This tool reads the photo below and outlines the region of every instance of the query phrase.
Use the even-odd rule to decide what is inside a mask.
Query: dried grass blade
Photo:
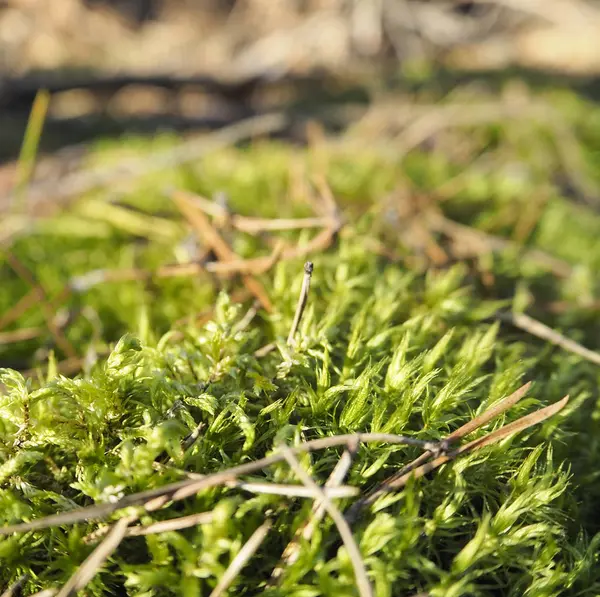
[[[86,586],[91,579],[95,576],[98,570],[106,560],[117,548],[126,534],[128,525],[138,517],[133,515],[122,518],[114,524],[111,530],[99,546],[86,559],[75,573],[71,577],[58,593],[56,597],[70,597]]]
[[[446,437],[446,441],[453,442],[463,438],[484,425],[512,407],[525,396],[531,386],[531,382],[527,382],[507,397],[501,400],[485,411],[480,415],[476,417],[457,429]],[[357,501],[349,510],[347,514],[347,520],[354,521],[358,513],[362,508],[371,504],[382,494],[389,488],[394,488],[396,481],[423,464],[434,455],[432,451],[425,451],[416,459],[386,479],[363,498]]]
[[[333,520],[337,527],[352,563],[356,578],[357,587],[360,597],[373,597],[373,590],[369,581],[364,563],[358,546],[352,534],[350,527],[341,512],[325,494],[312,478],[302,467],[291,449],[287,447],[282,447],[282,452],[284,457],[294,472],[303,483],[312,490],[314,496],[326,510]]]
[[[436,469],[460,455],[494,444],[508,437],[513,434],[527,429],[547,419],[560,411],[567,404],[569,397],[565,396],[564,398],[553,404],[538,410],[492,432],[482,437],[472,441],[445,455],[439,457],[414,469],[396,480],[393,485],[387,487],[397,489],[403,487],[411,476],[415,478],[419,478]]]
[[[232,561],[215,588],[211,593],[209,597],[220,597],[227,589],[248,561],[261,545],[272,525],[271,521],[267,520],[255,531]]]
[[[256,461],[243,464],[197,479],[186,480],[126,496],[113,503],[105,503],[49,516],[26,523],[0,527],[0,536],[21,532],[43,529],[59,525],[72,524],[87,520],[101,518],[121,509],[132,506],[142,506],[149,511],[153,511],[172,501],[179,501],[206,489],[227,483],[236,479],[236,477],[254,472],[284,460],[283,452],[277,452]],[[432,443],[405,436],[379,433],[356,433],[327,437],[309,441],[290,449],[296,454],[345,445],[351,442],[378,442],[418,446],[426,450],[432,449]]]

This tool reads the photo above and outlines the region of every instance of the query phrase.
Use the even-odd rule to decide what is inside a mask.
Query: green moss
[[[310,299],[293,352],[285,344],[302,280],[302,260],[282,262],[260,277],[276,309],[273,315],[260,314],[241,332],[237,326],[248,308],[228,299],[238,282],[218,283],[209,276],[105,283],[67,297],[62,304],[74,313],[81,312],[64,331],[80,356],[111,348],[109,356],[90,360],[85,373],[71,379],[51,372],[34,382],[6,367],[0,377],[0,524],[9,524],[96,503],[182,479],[186,471],[206,474],[262,457],[283,439],[289,443],[355,431],[401,433],[424,439],[440,439],[530,379],[535,381],[530,397],[476,435],[570,394],[566,411],[537,428],[459,459],[396,493],[381,497],[353,526],[377,597],[427,592],[432,595],[595,595],[599,593],[597,504],[600,497],[599,367],[493,320],[495,310],[514,301],[593,350],[600,350],[594,312],[584,305],[599,293],[600,217],[592,208],[574,204],[551,178],[559,159],[551,148],[543,155],[526,147],[540,129],[480,126],[476,131],[496,169],[492,177],[477,170],[470,158],[417,149],[404,160],[379,157],[373,147],[329,154],[327,177],[348,221],[333,247],[311,257],[315,265]],[[69,280],[97,269],[150,268],[175,261],[188,231],[162,189],[172,183],[209,196],[225,190],[236,213],[294,218],[312,213],[292,192],[290,172],[300,164],[309,176],[317,171],[316,153],[263,141],[250,147],[220,151],[184,168],[144,177],[105,210],[106,191],[95,192],[13,245],[12,251],[54,299]],[[268,514],[274,525],[257,555],[236,580],[233,589],[241,595],[327,596],[356,594],[352,565],[333,525],[326,517],[276,589],[265,585],[293,531],[309,516],[310,502],[268,495],[252,496],[231,488],[215,488],[143,517],[143,523],[214,509],[213,522],[184,530],[126,539],[86,590],[88,594],[208,595],[241,547]],[[458,175],[461,182],[438,207],[454,219],[511,238],[540,180],[552,190],[526,243],[575,265],[573,275],[560,280],[511,250],[428,271],[410,262],[392,261],[373,252],[373,237],[404,256],[411,251],[404,241],[405,223],[378,209],[380,201],[400,183],[409,194],[434,194]],[[93,549],[83,538],[105,523],[91,522],[0,538],[1,582],[8,583],[28,572],[27,592],[62,585]],[[359,448],[347,482],[367,490],[417,455],[417,449],[370,443]],[[46,332],[41,338],[0,347],[0,364],[25,369],[39,364],[43,349],[51,345],[59,361],[65,356]],[[5,313],[30,289],[5,262],[0,268],[0,312]],[[303,463],[322,484],[339,459],[340,450],[332,449],[303,457]],[[137,140],[118,148],[106,143],[93,159],[105,163],[156,149]],[[235,233],[229,239],[240,255],[266,254],[262,241]],[[279,464],[253,476],[256,481],[298,482],[286,464]],[[24,313],[11,327],[47,327],[42,308]],[[561,315],[544,309],[549,299],[566,300],[571,307]],[[201,438],[184,451],[183,439],[202,422]],[[510,179],[510,159],[521,161],[527,174]],[[274,340],[278,349],[259,359],[254,352]],[[195,324],[193,315],[214,308],[211,321]],[[290,241],[307,240],[311,232],[283,234]],[[477,273],[483,268],[492,278],[485,286]],[[176,141],[166,138],[156,142],[161,148]]]

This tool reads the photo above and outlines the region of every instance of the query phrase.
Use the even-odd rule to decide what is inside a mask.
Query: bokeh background
[[[44,86],[53,92],[43,147],[52,149],[102,134],[219,124],[248,113],[288,104],[298,93],[299,80],[313,77],[311,95],[333,81],[347,87],[352,83],[370,86],[393,80],[423,80],[435,73],[436,84],[449,89],[465,78],[490,81],[517,72],[539,83],[540,77],[561,77],[593,94],[594,80],[600,70],[600,7],[597,2],[578,0],[207,0],[3,0],[0,4],[0,155],[4,161],[17,155],[35,91]],[[295,81],[296,87],[274,90],[283,81]]]

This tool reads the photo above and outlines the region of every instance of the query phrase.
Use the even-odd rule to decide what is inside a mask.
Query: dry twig
[[[312,478],[302,467],[291,449],[286,446],[282,446],[281,450],[287,462],[298,477],[313,493],[314,497],[327,512],[331,516],[337,527],[352,563],[355,573],[358,591],[361,597],[372,597],[373,593],[359,548],[352,534],[350,527],[341,512],[326,495],[320,487],[315,482]]]
[[[214,516],[213,512],[203,512],[173,519],[155,522],[145,525],[139,525],[128,527],[125,534],[126,537],[133,536],[140,536],[185,529],[195,525],[209,524],[214,520]],[[111,530],[112,526],[108,525],[91,533],[83,538],[83,542],[87,544],[93,543],[103,537]]]
[[[172,196],[178,207],[199,234],[201,239],[210,247],[221,261],[228,262],[239,260],[236,255],[222,238],[212,225],[203,212],[196,208],[186,195],[176,192]],[[258,299],[265,310],[270,313],[273,311],[273,306],[263,286],[258,280],[247,274],[242,274],[242,280],[247,289]]]
[[[179,501],[212,487],[222,485],[239,477],[262,469],[286,459],[280,451],[258,460],[243,464],[197,479],[181,481],[157,488],[125,496],[116,502],[100,504],[49,516],[29,522],[0,527],[0,536],[61,525],[72,524],[86,520],[101,518],[121,509],[131,506],[142,506],[148,511],[157,510],[169,502]],[[293,453],[297,454],[345,445],[351,442],[378,442],[411,445],[436,452],[440,446],[436,443],[399,435],[378,433],[356,433],[327,437],[309,441],[292,448]]]
[[[484,425],[512,407],[525,396],[531,386],[531,382],[527,382],[517,390],[459,428],[445,438],[449,446]],[[378,486],[352,505],[347,514],[347,520],[354,521],[360,510],[366,506],[370,505],[380,496],[387,491],[398,488],[397,481],[429,460],[434,454],[430,451],[425,451],[419,457],[396,473],[387,478]]]
[[[539,338],[547,341],[587,360],[597,365],[600,365],[600,354],[587,348],[557,332],[551,328],[529,316],[523,313],[498,313],[497,316],[501,321],[505,321],[526,332]]]
[[[299,558],[301,546],[300,542],[301,538],[307,541],[311,538],[315,528],[323,518],[325,511],[323,505],[315,501],[312,511],[312,515],[305,524],[298,528],[293,538],[288,544],[284,550],[281,557],[280,562],[274,569],[271,575],[271,581],[277,582],[282,578],[284,570],[284,566],[290,566]],[[340,486],[348,472],[352,462],[352,458],[358,447],[356,443],[352,443],[344,452],[325,484],[325,489]]]
[[[248,561],[261,545],[272,525],[271,520],[267,519],[252,535],[232,561],[215,588],[211,593],[209,597],[220,597],[227,589]]]
[[[133,521],[137,519],[137,515],[131,515],[121,519],[115,523],[110,531],[102,542],[88,557],[57,594],[57,597],[70,597],[86,586],[95,575],[99,569],[106,560],[117,548],[126,534],[127,528]]]

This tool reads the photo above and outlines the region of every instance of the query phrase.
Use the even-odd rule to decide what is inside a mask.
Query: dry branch
[[[169,502],[180,501],[201,491],[233,481],[238,477],[263,469],[285,459],[280,451],[258,460],[233,467],[198,479],[186,480],[126,496],[115,502],[95,505],[49,516],[29,522],[0,527],[0,536],[14,533],[47,528],[59,525],[72,524],[86,520],[102,518],[114,512],[130,506],[142,506],[148,511],[157,510]],[[293,453],[297,454],[345,445],[351,442],[378,442],[411,445],[436,452],[439,448],[439,444],[399,435],[379,433],[359,433],[327,437],[309,441],[292,448]]]
[[[325,510],[322,504],[315,502],[312,509],[312,514],[305,524],[298,528],[293,538],[288,544],[284,550],[281,557],[280,562],[274,569],[271,576],[271,581],[277,582],[282,578],[284,571],[284,566],[290,566],[300,557],[301,539],[308,541],[312,536],[316,527],[322,519],[325,513]],[[347,474],[352,463],[352,458],[356,451],[358,446],[354,443],[345,450],[325,484],[325,489],[340,486]]]
[[[527,382],[507,397],[503,399],[447,436],[444,440],[450,445],[463,438],[492,420],[511,408],[525,396],[531,386],[531,382]],[[382,483],[352,505],[347,514],[347,519],[353,522],[361,509],[371,504],[380,496],[387,491],[397,488],[396,482],[413,470],[422,465],[434,455],[432,451],[425,451],[419,457],[396,473],[385,479]]]
[[[219,259],[223,262],[230,262],[239,260],[237,256],[230,248],[215,229],[202,211],[196,208],[186,195],[178,192],[173,192],[172,197],[178,207],[198,233],[203,242],[212,249]],[[247,289],[258,299],[265,310],[270,313],[273,311],[273,306],[263,286],[258,280],[247,274],[242,274],[242,280]]]
[[[294,337],[296,333],[303,315],[306,305],[308,299],[308,295],[310,287],[310,283],[313,271],[313,262],[307,261],[304,265],[304,275],[300,294],[293,321],[287,341],[288,346],[292,346],[294,342]]]
[[[508,322],[516,327],[532,335],[549,342],[583,358],[597,365],[600,365],[600,354],[587,348],[557,332],[551,328],[529,316],[523,313],[500,313],[496,316],[502,321]]]
[[[110,531],[102,542],[88,557],[57,594],[57,597],[70,597],[74,595],[88,584],[106,560],[117,548],[126,534],[128,525],[132,522],[137,519],[137,515],[131,515],[121,519],[115,523]]]
[[[211,593],[209,597],[220,597],[227,589],[248,561],[261,545],[271,527],[272,521],[268,519],[255,531],[232,561],[215,588]]]
[[[286,446],[281,446],[281,450],[287,462],[298,477],[313,493],[314,497],[327,512],[333,520],[337,527],[347,551],[355,572],[358,591],[361,597],[373,597],[373,592],[359,548],[354,538],[350,527],[341,512],[326,495],[307,472],[301,466],[293,451]]]

